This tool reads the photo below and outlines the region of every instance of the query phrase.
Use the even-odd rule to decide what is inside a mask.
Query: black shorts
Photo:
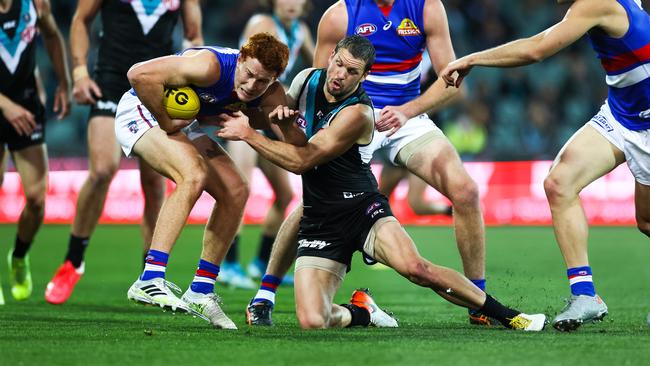
[[[300,230],[298,234],[298,247],[297,256],[311,256],[325,258],[347,265],[349,272],[351,265],[351,260],[355,251],[361,251],[372,226],[381,218],[393,215],[386,197],[378,193],[371,193],[350,207],[330,207],[327,213],[314,213],[305,208],[300,224]]]
[[[6,145],[10,151],[17,151],[31,146],[43,144],[45,140],[45,112],[44,108],[39,101],[33,101],[32,103],[20,104],[34,114],[36,123],[36,127],[30,136],[23,136],[19,135],[10,123],[0,113],[0,146],[2,149]]]
[[[94,81],[96,82],[102,93],[102,98],[97,101],[91,108],[89,116],[89,119],[98,116],[104,116],[114,118],[115,116],[117,105],[124,93],[128,91],[131,87],[126,76],[126,73],[122,74],[109,72],[96,72],[93,76]]]

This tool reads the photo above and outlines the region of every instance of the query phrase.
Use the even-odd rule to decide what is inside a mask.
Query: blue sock
[[[581,267],[576,267],[567,269],[567,277],[569,278],[571,290],[572,295],[578,296],[579,295],[594,296],[596,294],[592,279],[592,272],[590,266],[585,266]]]
[[[169,254],[161,251],[153,250],[149,250],[147,255],[145,258],[145,265],[144,270],[140,278],[142,280],[150,280],[156,278],[165,278],[165,273],[168,260]]]
[[[250,304],[265,301],[267,301],[274,305],[275,301],[275,297],[276,291],[282,280],[282,279],[275,276],[269,274],[265,274],[262,279],[262,284],[261,282],[260,288]]]
[[[486,286],[486,279],[470,279],[471,282],[480,289],[484,292],[485,292]]]
[[[220,267],[216,265],[205,260],[201,259],[190,287],[193,292],[208,294],[214,292],[214,285],[217,277],[220,270]]]

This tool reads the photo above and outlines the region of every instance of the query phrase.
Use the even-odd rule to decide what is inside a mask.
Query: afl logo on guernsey
[[[358,26],[357,27],[355,31],[355,34],[363,36],[369,36],[373,34],[377,31],[377,27],[374,24],[370,23],[365,23]]]
[[[420,31],[412,20],[408,18],[404,18],[401,22],[397,30],[398,35],[403,36],[417,36],[421,34],[421,32]]]

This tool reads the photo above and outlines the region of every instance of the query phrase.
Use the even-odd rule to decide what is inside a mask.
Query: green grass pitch
[[[399,329],[346,329],[302,332],[296,324],[292,288],[280,288],[272,328],[250,328],[244,324],[244,307],[255,291],[234,290],[218,286],[217,290],[224,300],[224,308],[240,329],[236,331],[216,331],[201,320],[186,315],[165,313],[158,309],[131,304],[126,299],[126,291],[141,270],[140,228],[133,226],[99,226],[87,252],[86,272],[68,303],[62,306],[48,305],[43,298],[44,288],[64,255],[69,226],[45,226],[39,233],[31,254],[35,290],[31,299],[20,304],[10,297],[5,256],[15,235],[15,226],[0,226],[1,253],[0,271],[6,302],[0,309],[0,365],[140,364],[155,365],[195,364],[230,365],[442,365],[650,365],[650,329],[646,323],[646,316],[650,310],[650,241],[634,228],[593,228],[590,237],[590,256],[597,290],[608,304],[611,315],[602,323],[585,325],[575,334],[560,333],[549,327],[541,333],[514,332],[499,328],[478,328],[468,324],[465,310],[448,304],[429,290],[417,287],[389,270],[364,266],[358,258],[335,300],[339,303],[347,302],[354,287],[370,287],[379,305],[394,312],[400,321]],[[487,257],[488,291],[503,302],[529,312],[544,312],[551,317],[563,307],[563,301],[569,294],[564,265],[550,227],[494,227],[487,229],[488,243]],[[409,231],[424,256],[436,263],[459,269],[460,264],[451,229],[447,227],[409,227]],[[185,289],[190,283],[199,255],[202,226],[187,226],[170,259],[167,278]],[[242,262],[246,265],[256,249],[260,228],[250,225],[243,231]]]

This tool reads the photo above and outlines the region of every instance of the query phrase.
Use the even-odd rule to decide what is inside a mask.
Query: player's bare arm
[[[270,128],[281,140],[294,145],[303,145],[307,142],[304,134],[296,124],[294,118],[271,118],[272,114],[278,106],[286,106],[290,105],[285,92],[284,88],[280,82],[275,81],[268,89],[262,97],[260,107],[250,111],[244,111],[249,118],[249,120],[254,127]]]
[[[204,43],[202,32],[202,14],[199,0],[187,0],[183,2],[182,17],[184,32],[184,44],[185,48],[200,46]]]
[[[127,76],[139,99],[156,118],[161,128],[169,134],[176,133],[191,121],[177,120],[172,120],[166,113],[162,103],[164,87],[171,87],[186,86],[191,84],[201,87],[205,87],[216,83],[220,77],[220,65],[213,53],[208,50],[199,50],[195,51],[189,51],[182,55],[167,56],[136,64],[128,71]]]
[[[526,65],[542,61],[578,40],[591,29],[602,24],[626,24],[626,22],[617,22],[607,18],[626,16],[622,7],[613,1],[606,1],[578,0],[569,8],[563,20],[538,34],[528,38],[516,40],[500,46],[465,56],[451,63],[441,72],[441,76],[449,86],[460,86],[464,78],[470,71],[473,66],[512,67]],[[622,36],[627,29],[627,25],[624,30],[609,27],[604,29],[612,36]]]
[[[55,94],[53,108],[54,112],[58,112],[57,118],[61,119],[69,114],[70,107],[69,88],[70,84],[67,58],[64,41],[51,12],[51,8],[49,0],[36,1],[37,11],[39,15],[37,22],[39,30],[43,36],[44,43],[54,68],[58,81],[58,85]]]
[[[87,59],[89,47],[89,35],[90,27],[98,12],[101,6],[102,0],[86,0],[84,1],[79,1],[71,23],[70,32],[70,46],[73,68],[73,95],[77,103],[82,104],[94,104],[98,98],[102,96],[101,90],[97,85],[89,76],[87,66]]]
[[[346,36],[346,32],[348,24],[346,7],[344,1],[338,1],[327,10],[323,15],[318,25],[316,48],[314,54],[314,59],[313,66],[317,68],[323,68],[327,67],[329,58],[335,48],[337,43]]]
[[[398,130],[408,120],[427,111],[436,111],[454,101],[459,94],[459,90],[450,90],[443,79],[438,78],[421,96],[400,106],[388,106],[383,108],[376,125],[378,131],[389,131],[389,136]],[[455,55],[450,36],[446,12],[444,6],[440,0],[427,0],[424,6],[424,29],[426,36],[426,45],[434,70],[438,75],[447,64],[455,59]]]
[[[321,130],[313,136],[305,146],[297,146],[269,139],[256,131],[249,126],[247,118],[242,114],[231,116],[224,116],[223,128],[217,133],[219,137],[234,140],[242,140],[246,142],[265,158],[275,164],[296,174],[301,174],[342,154],[355,143],[369,143],[374,126],[373,113],[369,107],[364,105],[354,105],[344,109],[334,118],[329,127]]]

